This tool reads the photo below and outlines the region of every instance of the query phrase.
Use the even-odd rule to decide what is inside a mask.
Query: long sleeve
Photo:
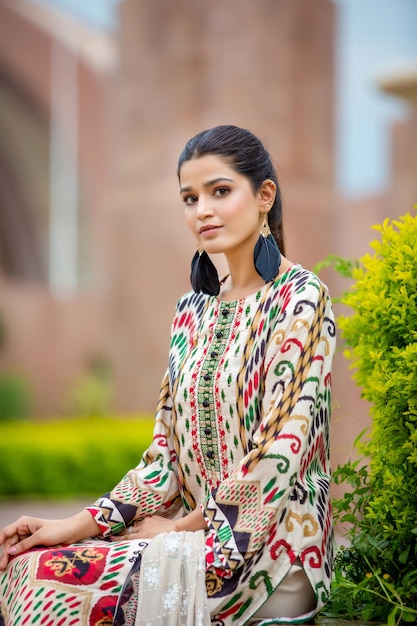
[[[158,514],[173,518],[183,505],[179,483],[178,452],[178,442],[174,432],[175,412],[173,397],[179,374],[181,361],[194,345],[195,328],[202,316],[207,299],[205,295],[192,292],[182,297],[177,303],[171,329],[171,337],[169,355],[169,366],[162,383],[156,412],[153,439],[149,448],[144,454],[137,467],[129,471],[111,492],[102,496],[88,509],[93,516],[103,535],[120,533],[131,521]],[[195,308],[195,320],[190,323],[190,317],[183,312],[189,303]]]
[[[280,536],[287,547],[298,550],[310,535],[323,533],[324,520],[320,512],[321,489],[327,489],[330,478],[329,459],[330,372],[335,340],[335,329],[331,304],[326,290],[316,277],[312,278],[296,297],[286,298],[284,293],[278,305],[269,312],[270,330],[265,329],[267,338],[261,374],[253,377],[245,389],[245,412],[250,414],[251,402],[256,413],[256,404],[260,403],[260,421],[248,446],[248,452],[227,479],[211,492],[201,507],[209,528],[213,564],[231,573],[242,565],[267,543],[278,545]],[[253,364],[249,358],[244,366],[251,372]]]
[[[171,422],[172,404],[168,372],[163,381],[156,413],[152,444],[143,455],[139,465],[128,472],[110,493],[105,494],[100,498],[88,509],[98,524],[103,536],[110,533],[117,534],[133,520],[156,514],[173,516],[181,506],[178,489],[177,458],[174,448]]]

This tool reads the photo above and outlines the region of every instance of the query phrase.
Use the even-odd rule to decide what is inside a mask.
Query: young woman
[[[173,322],[169,362],[157,409],[153,441],[138,466],[130,471],[112,491],[72,518],[55,521],[24,517],[0,531],[3,553],[0,560],[0,606],[4,625],[36,623],[54,626],[71,624],[236,625],[310,619],[324,604],[329,594],[332,552],[332,524],[330,498],[329,437],[331,365],[335,342],[335,329],[331,303],[325,287],[315,275],[285,258],[280,195],[276,174],[267,150],[251,132],[232,126],[221,126],[202,132],[190,140],[179,158],[178,175],[187,223],[198,244],[191,271],[192,291],[179,300]],[[209,254],[224,253],[230,271],[220,281]]]

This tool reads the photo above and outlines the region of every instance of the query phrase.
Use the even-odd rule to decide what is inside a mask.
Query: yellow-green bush
[[[395,221],[386,220],[377,228],[381,238],[371,243],[374,253],[362,257],[359,268],[353,269],[353,286],[340,300],[351,308],[352,314],[338,319],[346,345],[346,354],[352,361],[355,371],[354,377],[362,390],[362,394],[371,404],[372,428],[368,438],[362,440],[360,449],[367,459],[366,465],[351,461],[335,470],[333,476],[336,483],[346,482],[351,488],[344,497],[334,502],[334,510],[339,520],[351,524],[349,535],[351,542],[348,549],[340,551],[335,560],[335,581],[332,592],[331,607],[333,615],[395,625],[417,621],[417,335],[417,216],[408,214]]]
[[[8,422],[0,425],[0,497],[25,496],[98,496],[112,488],[130,468],[136,466],[152,439],[153,417],[139,416],[135,418],[88,418],[41,422]]]

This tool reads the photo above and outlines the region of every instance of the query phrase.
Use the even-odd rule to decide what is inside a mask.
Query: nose
[[[201,194],[198,199],[197,210],[197,218],[202,219],[213,214],[212,205],[210,198],[206,195]]]

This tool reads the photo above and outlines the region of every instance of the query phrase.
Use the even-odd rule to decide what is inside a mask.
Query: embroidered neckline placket
[[[215,381],[216,373],[224,356],[235,320],[238,302],[219,302],[217,310],[217,321],[213,327],[210,339],[210,345],[203,363],[197,392],[198,406],[198,421],[202,454],[209,478],[221,472],[221,459],[223,452],[219,445],[219,419],[216,395],[216,385]]]

